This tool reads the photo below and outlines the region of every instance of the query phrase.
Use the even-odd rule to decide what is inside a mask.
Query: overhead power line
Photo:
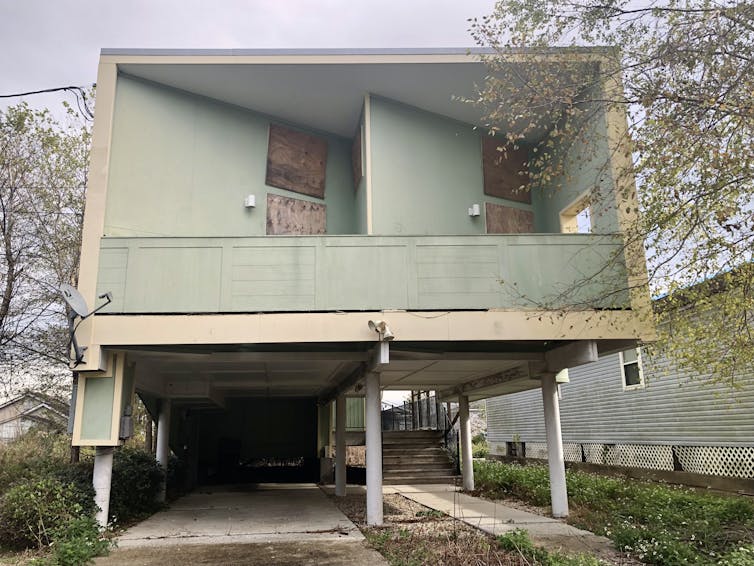
[[[59,87],[9,94],[0,94],[0,98],[10,98],[21,97],[39,94],[51,93],[64,91],[73,93],[75,97],[79,111],[83,115],[88,119],[93,119],[94,115],[88,105],[87,95],[85,87],[79,86],[62,86],[64,87]],[[96,87],[96,84],[92,84],[92,87]]]

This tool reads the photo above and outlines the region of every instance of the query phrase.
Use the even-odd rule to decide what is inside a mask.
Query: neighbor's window
[[[640,351],[638,348],[624,351],[620,353],[620,358],[624,389],[635,389],[644,387],[644,382],[641,364],[641,358]]]

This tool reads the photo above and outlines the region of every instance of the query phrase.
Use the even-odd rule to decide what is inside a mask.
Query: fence
[[[563,443],[565,461],[669,471],[679,471],[733,478],[754,478],[754,446],[698,446],[664,445],[571,443]],[[508,442],[505,455],[539,459],[547,459],[547,443],[535,442]]]

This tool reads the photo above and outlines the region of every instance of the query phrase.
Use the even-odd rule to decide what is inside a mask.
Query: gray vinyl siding
[[[646,388],[623,391],[619,354],[608,355],[595,362],[569,370],[570,383],[561,386],[562,398],[560,404],[563,443],[715,445],[752,445],[754,441],[754,373],[739,376],[740,389],[732,390],[729,386],[704,384],[704,379],[692,379],[676,370],[663,358],[652,359],[642,351],[643,372]],[[545,438],[541,391],[538,389],[487,400],[488,437],[494,453],[502,453],[499,444],[509,441],[544,442]]]

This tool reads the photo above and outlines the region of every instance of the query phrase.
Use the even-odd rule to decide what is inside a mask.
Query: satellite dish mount
[[[62,284],[59,289],[62,296],[66,302],[69,308],[68,320],[69,324],[70,342],[74,351],[74,361],[73,368],[83,362],[85,347],[79,346],[75,333],[78,326],[82,321],[91,316],[112,302],[112,292],[106,292],[97,298],[107,301],[90,312],[85,300],[76,288],[69,284]],[[75,323],[76,317],[82,319],[77,323]]]

